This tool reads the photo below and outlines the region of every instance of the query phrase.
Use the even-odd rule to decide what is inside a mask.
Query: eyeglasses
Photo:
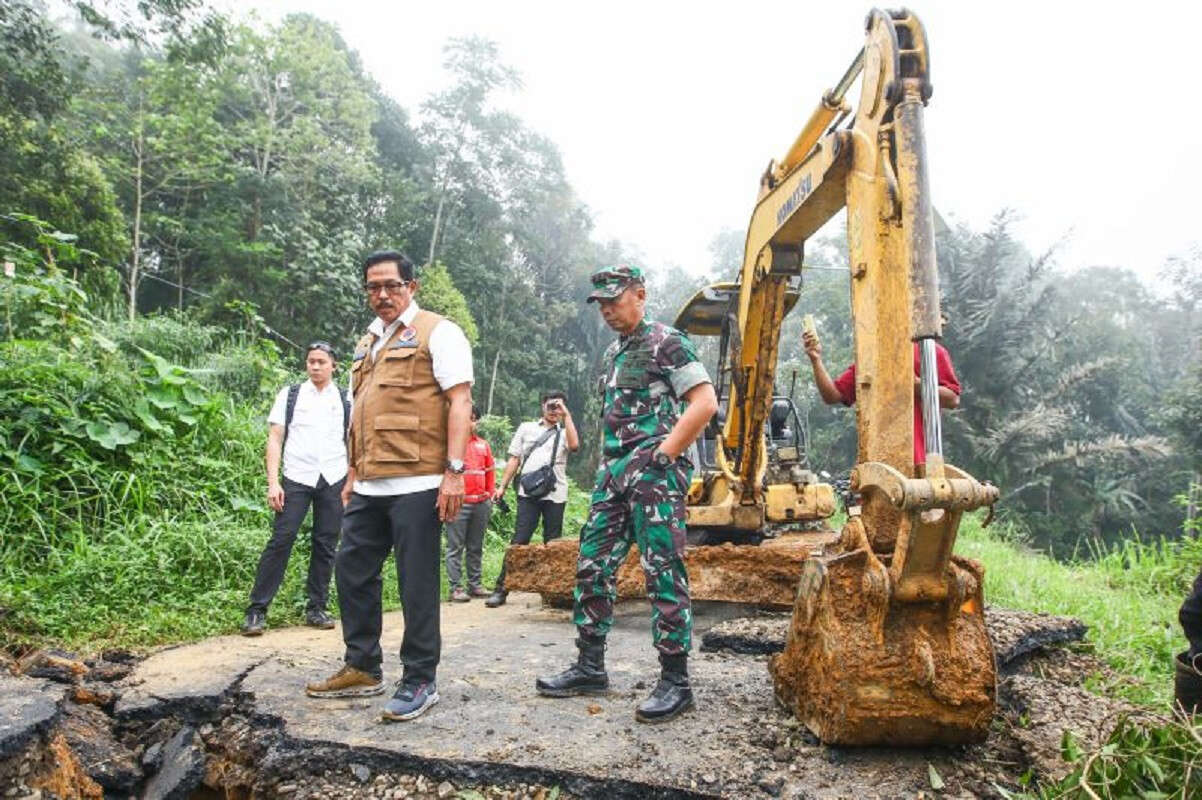
[[[371,282],[364,284],[365,291],[370,295],[375,295],[384,289],[389,295],[399,294],[401,290],[409,286],[410,282],[406,281],[387,281],[385,282]]]

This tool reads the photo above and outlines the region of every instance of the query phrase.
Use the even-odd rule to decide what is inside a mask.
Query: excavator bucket
[[[770,665],[777,700],[795,714],[821,740],[829,744],[912,746],[977,742],[986,738],[994,709],[996,690],[996,669],[993,650],[984,625],[982,593],[983,570],[978,563],[954,556],[949,566],[952,582],[964,592],[939,602],[899,603],[890,601],[889,556],[877,557],[863,538],[854,546],[861,524],[853,518],[842,538],[853,547],[805,561],[785,650],[773,657]]]
[[[998,489],[931,455],[927,466],[933,477],[910,478],[884,463],[860,463],[851,474],[851,487],[864,501],[851,507],[839,541],[827,553],[808,559],[803,566],[785,649],[770,661],[776,697],[825,742],[844,745],[925,745],[977,742],[986,738],[996,701],[996,668],[993,648],[985,627],[983,609],[983,568],[977,562],[951,555],[962,512],[996,503]],[[891,547],[873,549],[884,533],[895,535]]]

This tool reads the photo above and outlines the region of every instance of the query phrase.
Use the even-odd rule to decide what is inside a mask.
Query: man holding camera
[[[561,391],[547,391],[540,397],[542,416],[539,420],[522,423],[515,432],[509,447],[509,457],[500,485],[496,488],[495,499],[500,499],[517,475],[517,516],[511,544],[529,544],[541,517],[544,543],[561,537],[568,492],[566,470],[568,452],[579,450],[579,437],[566,403],[566,395]],[[506,603],[507,593],[504,587],[505,570],[503,565],[492,594],[484,603],[489,607],[497,607]]]

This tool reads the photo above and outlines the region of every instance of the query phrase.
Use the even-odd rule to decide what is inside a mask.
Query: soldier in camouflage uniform
[[[579,653],[578,662],[562,673],[537,679],[536,688],[542,695],[557,696],[605,692],[609,685],[604,666],[605,637],[611,627],[616,590],[616,573],[632,543],[638,546],[652,608],[652,638],[661,660],[661,678],[650,697],[636,710],[636,718],[647,723],[665,721],[692,707],[693,699],[688,681],[687,655],[691,645],[692,614],[683,556],[685,544],[685,501],[693,467],[682,455],[718,409],[712,384],[688,337],[673,328],[644,318],[645,290],[641,269],[620,266],[594,273],[588,302],[598,301],[605,322],[622,335],[605,352],[600,390],[603,395],[603,453],[592,496],[589,519],[581,533],[574,607]]]

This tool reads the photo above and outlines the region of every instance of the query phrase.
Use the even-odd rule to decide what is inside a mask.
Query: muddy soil
[[[1125,707],[1086,692],[1080,683],[1103,668],[1087,656],[1040,643],[1071,638],[1072,621],[989,610],[988,620],[1005,660],[1000,705],[989,740],[979,746],[917,750],[833,748],[822,745],[773,701],[766,657],[788,616],[753,613],[732,621],[730,606],[698,606],[696,628],[703,645],[689,662],[699,708],[668,726],[651,727],[635,723],[632,712],[657,676],[645,602],[622,604],[607,654],[613,688],[606,697],[550,700],[534,695],[534,676],[562,668],[573,656],[571,624],[566,613],[542,608],[535,595],[511,595],[510,605],[491,611],[479,603],[444,606],[440,704],[411,723],[385,725],[378,718],[385,698],[322,702],[303,697],[303,684],[338,667],[342,648],[338,631],[274,630],[259,639],[225,637],[153,653],[126,676],[106,662],[75,668],[58,660],[42,677],[4,677],[0,682],[0,795],[16,797],[377,798],[529,798],[606,797],[870,798],[932,796],[932,775],[944,784],[942,797],[1002,797],[1028,769],[1038,776],[1058,775],[1060,732],[1068,726],[1087,743],[1097,740]],[[395,678],[401,619],[392,613],[385,620],[386,678]],[[711,645],[737,633],[750,655]]]

